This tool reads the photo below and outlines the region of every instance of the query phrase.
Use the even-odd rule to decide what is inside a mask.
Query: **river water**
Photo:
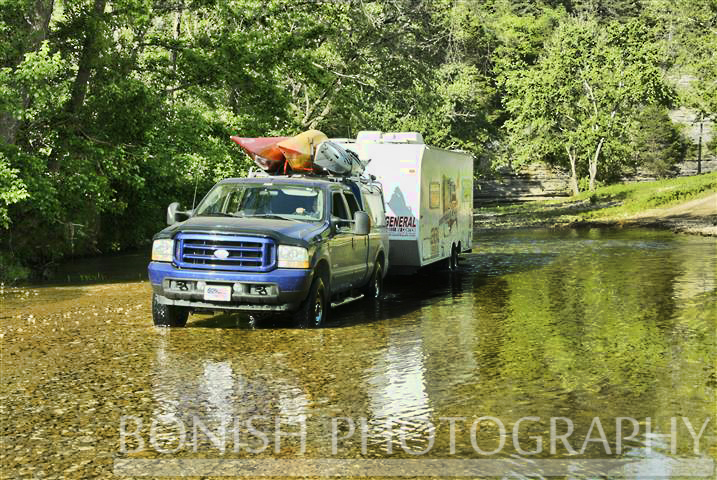
[[[465,255],[456,274],[436,270],[387,280],[387,297],[380,302],[362,301],[334,309],[327,329],[297,330],[281,318],[255,321],[244,315],[193,315],[185,329],[162,329],[151,326],[150,293],[142,254],[77,262],[58,271],[57,284],[1,289],[2,392],[2,478],[106,478],[126,475],[229,474],[256,475],[273,473],[286,475],[319,474],[333,460],[342,475],[413,476],[422,474],[527,477],[601,478],[606,469],[618,477],[713,478],[717,458],[716,399],[717,250],[714,239],[641,229],[586,230],[529,230],[479,236],[475,252]],[[290,466],[265,463],[273,459],[301,461]],[[311,471],[303,460],[318,461]],[[249,459],[257,465],[229,463]]]

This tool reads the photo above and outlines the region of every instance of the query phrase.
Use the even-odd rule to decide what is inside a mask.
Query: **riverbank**
[[[668,229],[675,232],[713,236],[717,236],[717,172],[706,174],[651,182],[613,185],[599,188],[594,192],[586,192],[568,199],[535,201],[505,206],[476,207],[474,211],[475,228],[477,232],[496,231],[520,228],[533,228],[538,227],[559,228],[580,226],[621,227],[635,226]]]
[[[584,226],[611,227],[640,226],[667,229],[677,232],[713,236],[717,236],[717,171],[709,174],[650,182],[613,185],[573,197],[556,200],[533,201],[505,206],[481,207],[477,205],[474,211],[474,227],[477,234],[489,231],[501,231],[522,228],[554,228]],[[43,265],[33,270],[7,252],[0,252],[0,284],[12,285],[30,280],[47,281],[59,275],[70,278],[74,273],[57,264]],[[140,250],[140,256],[149,250]]]

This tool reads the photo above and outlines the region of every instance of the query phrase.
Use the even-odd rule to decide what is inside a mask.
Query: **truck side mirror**
[[[179,222],[186,220],[190,216],[190,212],[179,210],[181,205],[177,202],[174,202],[169,205],[167,210],[166,221],[168,225],[172,225]]]
[[[354,234],[359,235],[368,235],[370,231],[370,217],[366,212],[362,211],[356,211],[354,215]]]

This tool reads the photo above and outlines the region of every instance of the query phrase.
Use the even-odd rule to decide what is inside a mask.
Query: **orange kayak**
[[[278,171],[282,166],[285,160],[284,154],[277,144],[290,139],[290,137],[267,137],[249,138],[245,137],[231,136],[231,140],[238,144],[244,152],[248,154],[257,165],[264,170],[271,172]]]
[[[313,168],[313,159],[312,157],[316,147],[322,142],[329,139],[325,134],[317,130],[308,130],[288,139],[279,141],[276,145],[281,151],[288,162],[292,170],[297,171],[311,171]]]

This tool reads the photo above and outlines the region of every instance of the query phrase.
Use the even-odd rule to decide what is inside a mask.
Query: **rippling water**
[[[298,331],[281,318],[253,321],[242,315],[192,315],[187,329],[157,329],[151,326],[148,284],[143,281],[111,283],[112,274],[98,274],[95,284],[46,286],[5,291],[2,298],[2,357],[3,475],[9,477],[110,475],[114,458],[197,457],[245,458],[262,446],[261,437],[251,434],[242,422],[255,415],[254,429],[274,435],[277,417],[290,432],[302,421],[307,427],[305,458],[411,458],[403,449],[428,450],[423,458],[586,459],[642,458],[654,461],[627,476],[671,475],[668,459],[717,459],[715,426],[717,259],[714,239],[643,230],[581,230],[556,232],[536,230],[479,237],[475,252],[466,255],[457,274],[437,270],[387,280],[387,296],[380,304],[364,301],[334,309],[327,329]],[[149,444],[152,419],[175,418],[190,426],[197,417],[211,430],[240,422],[223,455],[204,434],[195,453],[189,446],[170,456],[150,447],[129,456],[120,453],[119,430],[122,415],[143,420],[142,439]],[[278,454],[266,449],[258,457],[300,458],[298,439],[287,438]],[[155,432],[161,445],[177,445],[177,430],[165,424]],[[332,451],[332,418],[336,418],[340,435],[348,435],[350,418],[356,433]],[[697,448],[688,428],[698,432],[707,420]],[[672,417],[677,423],[674,449],[669,436]],[[564,442],[555,436],[566,432],[570,421],[575,429]],[[365,423],[365,454],[361,450],[360,431]],[[122,274],[121,279],[139,278],[140,273]],[[502,425],[506,441],[500,450]],[[589,466],[581,472],[590,478]]]

